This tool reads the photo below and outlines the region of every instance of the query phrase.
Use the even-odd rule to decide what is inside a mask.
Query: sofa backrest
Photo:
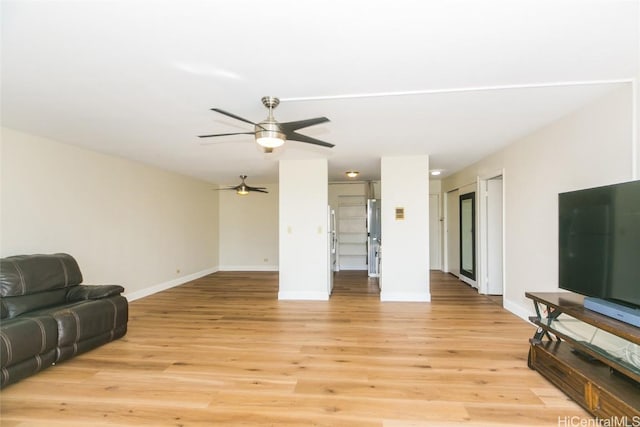
[[[75,259],[70,255],[62,253],[43,255],[20,255],[0,259],[0,297],[7,297],[21,296],[70,287],[82,283],[82,275]]]

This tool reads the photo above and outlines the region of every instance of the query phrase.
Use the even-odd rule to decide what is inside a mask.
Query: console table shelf
[[[562,312],[575,318],[630,341],[636,344],[640,344],[640,328],[624,323],[612,318],[584,308],[584,297],[575,293],[567,292],[558,292],[532,293],[526,292],[526,297],[552,308],[561,310]]]
[[[583,297],[573,293],[525,293],[526,297],[532,299],[537,315],[529,319],[539,328],[530,340],[529,367],[536,370],[592,414],[600,418],[625,417],[629,422],[640,419],[640,368],[611,355],[601,349],[582,340],[561,329],[562,321],[557,319],[562,315],[569,316],[571,322],[583,323],[621,338],[629,343],[640,344],[640,328],[616,320],[591,311],[583,307]],[[547,308],[541,310],[541,305]]]

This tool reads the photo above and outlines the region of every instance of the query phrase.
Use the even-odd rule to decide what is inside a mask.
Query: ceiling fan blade
[[[285,133],[294,131],[303,128],[315,125],[329,121],[329,119],[325,117],[319,117],[315,118],[297,121],[292,122],[280,123],[280,127]]]
[[[215,108],[211,108],[212,111],[215,111],[219,113],[233,118],[247,123],[250,124],[255,125],[257,124],[249,120],[234,114],[221,109]]]
[[[251,191],[260,190],[266,190],[266,187],[258,187],[246,186],[247,189]]]
[[[260,189],[254,188],[250,188],[249,191],[254,192],[259,192],[268,194],[268,191]]]
[[[317,145],[330,148],[334,147],[335,145],[307,136],[294,132],[287,132],[286,135],[287,140],[293,140],[306,143]]]
[[[255,135],[255,132],[237,132],[235,133],[213,134],[209,135],[200,135],[197,137],[201,138],[216,137],[234,135],[240,135],[244,134],[251,135]]]

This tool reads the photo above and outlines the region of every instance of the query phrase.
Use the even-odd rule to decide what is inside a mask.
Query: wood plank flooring
[[[367,278],[365,272],[342,272],[337,275],[334,294],[329,302],[277,301],[277,273],[219,272],[186,284],[130,303],[129,332],[124,338],[60,364],[9,387],[0,393],[1,426],[353,426],[374,427],[559,425],[557,420],[575,416],[585,420],[589,416],[537,373],[526,368],[528,340],[534,328],[450,275],[432,272],[432,303],[380,303],[377,282]]]

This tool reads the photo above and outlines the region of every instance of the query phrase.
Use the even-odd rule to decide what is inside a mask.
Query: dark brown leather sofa
[[[82,275],[76,260],[68,254],[20,255],[0,259],[0,387],[14,383],[52,365],[121,337],[126,334],[128,318],[128,301],[121,294],[125,289],[117,285],[104,285],[98,286],[82,285]]]

